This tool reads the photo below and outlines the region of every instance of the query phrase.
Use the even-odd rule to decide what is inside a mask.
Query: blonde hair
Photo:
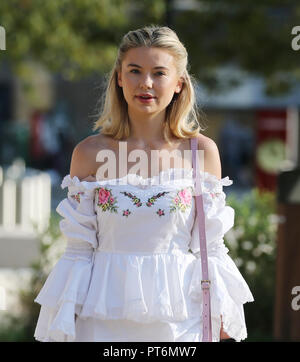
[[[178,138],[190,138],[196,136],[202,129],[198,120],[203,113],[197,109],[195,94],[195,87],[196,83],[193,76],[189,74],[188,69],[189,68],[187,51],[175,32],[168,27],[162,26],[150,25],[136,30],[130,31],[123,36],[113,68],[110,73],[105,92],[104,92],[100,101],[102,101],[100,116],[93,126],[93,131],[101,128],[101,134],[108,135],[118,140],[125,139],[130,136],[130,124],[127,108],[127,103],[124,97],[122,88],[118,84],[118,71],[121,71],[121,65],[127,51],[132,48],[143,47],[152,47],[163,48],[167,50],[173,55],[177,70],[177,74],[183,78],[183,85],[180,93],[174,93],[173,98],[166,109],[166,114],[163,135],[166,141],[170,143],[170,136],[172,135]]]

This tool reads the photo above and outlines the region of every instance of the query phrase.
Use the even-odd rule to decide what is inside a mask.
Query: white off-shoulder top
[[[197,317],[201,324],[202,316],[201,266],[198,223],[197,223],[192,169],[174,168],[162,172],[157,176],[145,179],[139,175],[131,174],[119,179],[96,181],[81,181],[75,176],[66,175],[60,187],[68,189],[68,194],[55,209],[63,218],[60,222],[60,229],[68,241],[65,251],[51,272],[35,300],[41,307],[34,337],[40,341],[75,341],[75,316],[105,320],[126,319],[141,323],[150,323],[155,321],[178,322]],[[237,341],[247,338],[243,304],[254,300],[247,284],[229,255],[223,239],[225,233],[234,226],[234,208],[227,205],[223,187],[233,184],[228,176],[220,180],[212,174],[201,171],[199,175],[202,187],[205,218],[209,273],[211,284],[211,306],[213,341],[219,341],[222,315],[224,331]],[[198,339],[202,340],[201,327]]]

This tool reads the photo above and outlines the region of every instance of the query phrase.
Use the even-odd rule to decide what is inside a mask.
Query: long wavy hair
[[[179,39],[176,33],[168,27],[164,26],[151,25],[139,29],[130,31],[124,35],[120,43],[115,63],[105,83],[106,89],[102,94],[100,101],[101,105],[100,116],[94,123],[93,130],[101,129],[101,134],[110,136],[117,140],[123,140],[130,136],[131,130],[130,122],[128,114],[128,106],[123,94],[123,90],[118,84],[118,71],[121,71],[121,65],[127,51],[133,48],[142,47],[153,47],[165,49],[173,55],[178,75],[183,78],[183,84],[180,93],[175,93],[171,101],[166,109],[166,114],[163,126],[163,137],[169,143],[171,143],[171,136],[179,138],[190,138],[196,136],[199,132],[203,130],[200,123],[200,118],[205,117],[204,113],[197,107],[195,93],[196,83],[195,79],[189,72],[188,55],[185,47]]]

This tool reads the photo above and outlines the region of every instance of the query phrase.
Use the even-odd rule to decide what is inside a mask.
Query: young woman
[[[203,151],[204,170],[196,172],[202,183],[211,292],[212,337],[214,342],[230,338],[239,341],[247,337],[243,304],[254,300],[245,281],[227,252],[222,236],[234,225],[234,210],[226,205],[223,186],[233,183],[227,177],[222,179],[220,159],[217,146],[213,140],[199,133],[202,129],[198,122],[199,114],[196,107],[193,79],[189,74],[187,52],[174,31],[167,27],[149,26],[126,33],[123,38],[108,83],[101,115],[93,130],[102,129],[98,134],[89,136],[78,144],[73,151],[70,172],[63,180],[62,187],[68,187],[68,196],[61,201],[56,210],[64,218],[60,223],[60,227],[68,242],[65,252],[51,272],[35,301],[42,305],[34,336],[39,341],[156,341],[191,342],[202,341],[202,302],[199,230],[196,215],[192,161],[185,151],[190,151],[192,138],[197,137],[199,150]],[[141,160],[137,173],[136,157]]]

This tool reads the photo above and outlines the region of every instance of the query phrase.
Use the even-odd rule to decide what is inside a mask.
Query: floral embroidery
[[[165,215],[164,210],[160,209],[156,212],[159,216]]]
[[[212,193],[214,192],[210,192],[210,196],[211,194],[212,198],[215,198],[219,196],[220,195],[222,194],[218,192]]]
[[[83,192],[79,192],[74,195],[71,195],[71,198],[75,199],[79,204],[80,202],[80,195],[83,195],[85,193]]]
[[[119,207],[115,205],[117,201],[116,198],[114,198],[111,192],[111,189],[107,189],[107,188],[102,187],[97,189],[98,191],[98,200],[97,205],[101,207],[103,211],[105,211],[109,210],[112,212],[118,213],[117,212],[117,208]]]
[[[143,204],[140,201],[140,199],[130,193],[124,192],[119,192],[125,195],[126,196],[130,197],[133,201],[133,202],[136,207],[139,207]]]
[[[159,193],[156,195],[155,195],[148,199],[148,202],[145,204],[149,207],[151,207],[158,198],[163,196],[168,193],[170,192],[165,191],[160,193]]]
[[[186,188],[179,191],[176,196],[172,201],[172,205],[173,204],[170,208],[170,212],[173,212],[177,210],[178,209],[183,212],[185,212],[187,208],[189,208],[191,207],[192,195],[190,188]]]
[[[127,210],[123,210],[123,215],[121,216],[125,216],[128,217],[128,215],[132,213],[131,212],[128,208]]]
[[[170,207],[170,212],[173,212],[177,210],[184,212],[191,207],[192,196],[191,187],[187,187],[178,191],[176,195],[172,201],[172,205]],[[111,189],[105,187],[97,188],[98,192],[98,198],[97,205],[101,207],[103,211],[109,210],[113,212],[117,213],[117,198],[112,195]],[[171,192],[169,191],[164,191],[150,197],[145,204],[149,207],[153,206],[157,199]],[[120,192],[131,199],[133,203],[136,207],[141,207],[143,204],[140,198],[133,194],[129,192]],[[159,208],[155,213],[159,216],[165,216],[165,210]],[[133,212],[128,209],[124,209],[122,215],[128,217]],[[80,194],[84,194],[82,192],[72,196],[80,203]],[[211,194],[213,198],[215,194]]]

